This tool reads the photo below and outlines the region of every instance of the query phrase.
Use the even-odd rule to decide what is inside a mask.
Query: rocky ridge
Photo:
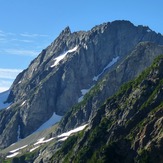
[[[100,96],[89,104],[98,104],[94,106],[99,106],[107,97],[114,94],[123,83],[133,78],[150,64],[155,55],[158,55],[162,51],[160,46],[155,52],[148,53],[153,55],[152,56],[148,63],[148,58],[144,61],[137,72],[131,71],[130,65],[128,65],[128,69],[123,68],[119,70],[125,71],[125,73],[119,71],[119,75],[121,74],[121,79],[119,78],[118,84],[111,87],[108,86],[116,81],[116,75],[112,69],[120,64],[122,60],[127,60],[128,55],[135,52],[133,50],[139,42],[149,41],[161,45],[163,44],[163,38],[161,34],[157,34],[146,27],[140,26],[136,27],[131,23],[127,21],[115,21],[110,23],[105,23],[94,28],[87,32],[83,31],[70,33],[71,32],[69,27],[65,28],[59,36],[50,46],[43,50],[39,56],[33,61],[31,63],[28,68],[18,75],[11,88],[11,91],[7,101],[12,103],[8,109],[4,109],[0,111],[0,148],[3,148],[15,142],[19,139],[24,138],[36,130],[42,124],[52,116],[54,112],[59,115],[64,115],[71,107],[77,103],[82,94],[81,90],[85,89],[87,90],[91,88],[96,82],[97,77],[102,78],[107,73],[112,74],[114,81],[108,80],[106,88],[112,93],[108,94],[103,92],[104,98],[101,102]],[[82,123],[87,120],[89,120],[90,114],[94,114],[91,110],[86,119],[84,117],[83,122],[77,123],[67,123],[67,127],[65,129],[61,127],[58,131],[58,133],[62,131],[67,130]],[[117,59],[113,66],[107,66],[116,59]],[[18,128],[20,132],[18,136]]]
[[[112,97],[107,100],[96,112],[90,122],[88,127],[82,132],[71,137],[62,145],[60,150],[56,152],[52,158],[51,157],[51,162],[84,162],[129,162],[149,162],[154,163],[156,162],[161,163],[163,160],[163,155],[162,151],[163,147],[163,102],[162,104],[163,98],[163,56],[159,56],[154,62],[151,67],[147,69],[137,78],[123,85],[119,91]]]
[[[113,95],[117,91],[118,91],[122,84],[123,84],[133,79],[139,75],[142,71],[151,65],[156,56],[160,55],[158,54],[163,54],[163,46],[160,46],[153,43],[147,42],[141,42],[134,48],[128,56],[129,57],[125,58],[122,62],[120,62],[118,66],[114,66],[112,70],[105,75],[104,78],[87,93],[82,102],[72,107],[72,108],[64,117],[61,121],[58,128],[57,133],[63,132],[67,130],[69,130],[73,127],[76,127],[86,122],[90,121],[96,110],[107,98]]]
[[[161,46],[155,45],[157,44],[147,42],[143,42],[138,45],[131,53],[127,58],[120,63],[118,67],[115,66],[111,72],[105,75],[104,79],[103,79],[86,94],[82,102],[74,106],[63,118],[59,124],[58,128],[52,135],[53,137],[66,131],[68,131],[72,129],[73,128],[77,127],[86,123],[91,123],[92,119],[96,113],[97,109],[104,103],[107,98],[113,95],[115,91],[118,91],[121,85],[126,82],[129,81],[137,76],[147,67],[152,64],[153,61],[156,56],[159,56],[156,54],[163,54],[163,47]],[[45,154],[49,153],[51,150],[53,154],[57,150],[52,148],[50,150],[48,147],[42,151],[42,155],[39,156],[38,160],[46,159],[47,158]],[[111,83],[117,85],[117,87],[113,87],[114,89],[116,88],[117,90],[112,90],[112,87],[107,83]],[[132,73],[128,74],[130,71],[131,73],[131,67],[128,65],[132,65]],[[50,157],[48,154],[48,158]]]
[[[116,94],[106,100],[100,107],[95,110],[94,114],[86,126],[81,132],[72,134],[66,141],[60,144],[54,140],[31,153],[27,153],[23,155],[14,158],[12,161],[24,163],[31,162],[37,163],[42,162],[81,162],[130,162],[149,162],[154,163],[156,162],[161,163],[163,159],[162,147],[163,133],[162,129],[163,125],[162,121],[163,117],[163,103],[162,105],[163,97],[163,85],[162,87],[163,79],[163,56],[161,55],[156,58],[151,66],[143,71],[137,78],[126,83],[120,88]]]

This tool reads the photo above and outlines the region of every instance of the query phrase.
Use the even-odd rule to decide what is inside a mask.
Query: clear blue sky
[[[16,74],[23,69],[27,68],[30,62],[39,54],[42,49],[47,47],[58,35],[66,26],[70,26],[72,31],[85,30],[89,30],[95,25],[116,20],[122,20],[122,19],[131,21],[134,25],[143,25],[148,26],[155,31],[163,34],[163,21],[162,23],[163,15],[163,1],[161,0],[151,1],[153,0],[139,0],[135,1],[127,0],[80,0],[79,1],[73,0],[8,0],[0,0],[0,92],[8,88],[11,84],[14,79]]]

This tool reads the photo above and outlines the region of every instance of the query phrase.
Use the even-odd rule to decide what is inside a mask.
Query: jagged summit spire
[[[65,34],[64,35],[66,34],[67,35],[71,34],[71,31],[69,26],[67,26],[61,33],[61,35]]]

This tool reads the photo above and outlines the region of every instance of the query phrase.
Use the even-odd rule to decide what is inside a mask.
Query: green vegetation
[[[158,74],[154,74],[154,72],[161,72],[160,67],[160,63],[163,62],[163,56],[158,56],[155,60],[152,66],[146,69],[140,76],[133,80],[123,85],[118,92],[107,100],[101,108],[100,106],[97,116],[94,117],[92,121],[92,129],[87,131],[83,135],[78,134],[64,142],[62,147],[52,158],[52,160],[62,159],[64,163],[68,161],[74,163],[90,163],[97,162],[101,163],[110,162],[133,162],[146,163],[152,160],[151,162],[159,162],[159,158],[155,157],[151,159],[152,151],[145,150],[143,146],[136,149],[132,149],[134,144],[133,143],[135,140],[138,133],[143,131],[144,126],[152,121],[152,117],[155,117],[155,113],[163,108],[163,93],[162,88],[163,84],[163,80]],[[100,85],[96,86],[85,97],[81,103],[75,107],[73,111],[82,108],[82,105],[86,105],[89,99],[92,98],[93,94],[100,89]],[[119,119],[126,111],[132,114],[124,120],[122,124],[119,124]],[[131,99],[129,98],[136,89],[140,90],[139,91],[140,97],[135,98]],[[104,111],[107,110],[107,113]]]
[[[134,160],[137,161],[140,163],[149,163],[150,161],[149,157],[149,153],[145,150],[141,150],[137,153],[139,153],[139,156]]]

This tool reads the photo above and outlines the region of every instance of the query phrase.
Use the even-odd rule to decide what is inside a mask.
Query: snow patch
[[[4,105],[4,103],[7,99],[10,93],[10,90],[0,93],[0,110],[1,110],[5,108],[9,107],[10,103],[5,103]]]
[[[12,107],[10,106],[5,109],[7,110],[11,108]]]
[[[34,151],[35,150],[41,146],[37,146],[35,147],[31,149],[30,148],[30,152]]]
[[[59,141],[64,141],[69,137],[65,137],[58,140]]]
[[[152,32],[152,30],[148,29],[147,32]]]
[[[58,114],[53,113],[52,117],[38,128],[35,132],[41,131],[46,129],[50,127],[61,120],[62,116],[56,115]]]
[[[102,74],[101,72],[99,75],[93,77],[93,81],[97,81],[98,79]]]
[[[101,33],[103,34],[105,30],[104,27],[102,30],[101,28]]]
[[[17,141],[21,140],[20,135],[20,125],[18,125],[17,136]]]
[[[44,140],[45,138],[46,137],[39,139],[38,140],[34,145],[36,145],[46,143],[54,139],[54,137],[46,140]]]
[[[74,129],[67,132],[60,134],[62,135],[56,136],[59,138],[64,137],[68,137],[72,134],[80,131],[84,129],[88,124],[87,124],[80,126]]]
[[[11,151],[10,152],[10,153],[14,153],[18,151],[27,147],[29,145],[24,145],[26,146],[23,146],[19,148],[15,149]]]
[[[62,135],[56,136],[58,137],[57,138],[61,138],[57,141],[64,141],[72,134],[80,131],[84,129],[88,124],[87,124],[80,126],[74,129],[67,132],[60,134]],[[54,137],[53,137],[49,139],[45,140],[45,137],[38,139],[36,143],[33,145],[35,146],[39,144],[41,144],[49,142],[57,137]]]
[[[118,61],[119,57],[118,55],[117,57],[112,59],[112,60],[103,70],[99,75],[93,77],[93,81],[97,81],[99,78],[105,71],[106,70],[112,66]]]
[[[52,68],[56,66],[59,62],[65,58],[68,53],[71,53],[76,51],[78,47],[79,46],[75,46],[74,48],[67,51],[55,58],[54,61],[55,61],[53,65],[49,66]]]
[[[25,102],[24,100],[20,106],[22,107],[26,102],[26,99]]]
[[[16,156],[20,153],[19,152],[15,152],[17,153],[14,153],[10,155],[6,156],[6,158],[11,158]]]
[[[36,146],[34,147],[33,148],[29,150],[31,152],[35,150],[40,147],[41,144],[49,142],[56,138],[61,138],[57,141],[64,141],[72,134],[80,131],[84,129],[88,124],[86,124],[81,126],[80,126],[74,129],[67,132],[63,133],[60,135],[59,136],[50,138],[45,140],[45,137],[38,139],[36,143],[32,145]],[[23,146],[19,148],[15,149],[9,152],[12,153],[14,153],[9,155],[5,158],[9,158],[14,157],[20,153],[19,150],[26,148],[28,145],[24,145],[26,146]]]
[[[90,88],[88,89],[82,89],[81,91],[83,96],[84,95],[88,92],[89,92]]]
[[[84,42],[84,45],[83,45],[86,50],[88,49],[88,47]]]
[[[82,95],[78,100],[78,102],[81,102],[83,99],[84,95],[90,91],[90,90],[94,85],[93,86],[87,89],[82,89],[81,91]]]
[[[11,146],[15,145],[15,143],[14,143],[9,146]]]
[[[36,143],[34,145],[40,144],[44,141],[45,137],[38,139]]]

